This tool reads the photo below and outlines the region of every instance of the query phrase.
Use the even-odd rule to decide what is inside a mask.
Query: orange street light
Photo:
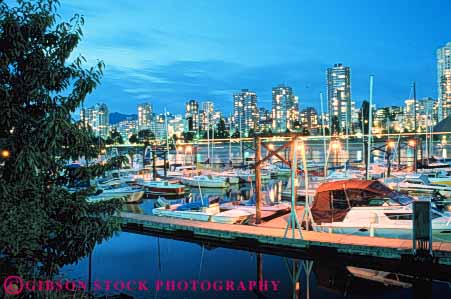
[[[391,149],[395,148],[396,143],[393,141],[388,141],[387,146],[387,147]]]
[[[408,141],[408,145],[411,147],[415,147],[416,143],[417,142],[413,139],[412,139]]]
[[[10,157],[10,153],[9,151],[5,149],[6,150],[2,150],[1,153],[2,158],[5,158],[6,159]]]
[[[333,142],[331,144],[332,149],[336,150],[340,149],[340,143],[337,141]]]

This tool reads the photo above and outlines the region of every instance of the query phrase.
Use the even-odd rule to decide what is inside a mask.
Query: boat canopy
[[[392,190],[388,187],[380,182],[375,180],[363,180],[351,179],[349,180],[343,180],[324,183],[319,186],[316,193],[311,210],[314,221],[318,224],[324,223],[339,222],[343,220],[348,212],[352,207],[357,207],[380,206],[387,204],[391,205],[394,204],[405,205],[410,204],[413,200],[411,197]]]

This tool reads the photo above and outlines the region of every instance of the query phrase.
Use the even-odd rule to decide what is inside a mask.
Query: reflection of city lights
[[[414,147],[416,144],[415,140],[412,139],[408,141],[408,145],[411,147]]]
[[[106,153],[106,149],[102,149],[100,152],[102,155]]]
[[[274,144],[268,144],[268,148],[271,150],[274,150]]]
[[[187,146],[185,149],[185,152],[189,152],[188,153],[192,152],[192,147],[191,146]]]
[[[357,139],[358,138],[362,138],[363,136],[363,134],[359,132],[357,133],[356,134]]]

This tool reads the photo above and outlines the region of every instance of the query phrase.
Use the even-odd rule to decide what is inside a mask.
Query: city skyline
[[[375,102],[382,106],[392,102],[400,105],[409,95],[411,81],[417,81],[418,97],[437,97],[436,50],[450,40],[445,26],[451,15],[450,3],[436,1],[426,7],[419,1],[379,2],[375,4],[365,1],[348,5],[335,1],[308,3],[285,2],[281,9],[276,8],[281,4],[272,3],[246,2],[239,11],[235,11],[236,2],[199,2],[193,3],[153,1],[151,5],[138,1],[128,6],[128,13],[124,16],[121,1],[64,1],[62,12],[65,19],[77,11],[85,15],[84,39],[77,50],[91,62],[102,58],[106,65],[105,76],[100,87],[88,97],[87,106],[103,100],[114,111],[134,112],[132,108],[143,101],[152,103],[156,111],[167,103],[177,103],[174,113],[183,113],[184,104],[188,99],[211,100],[218,106],[224,106],[225,113],[231,113],[232,95],[245,87],[258,95],[260,105],[267,108],[271,107],[271,87],[281,83],[291,86],[299,97],[300,109],[310,106],[318,107],[319,92],[326,94],[326,83],[324,77],[327,68],[336,63],[350,66],[353,74],[352,95],[357,104],[368,97],[368,75],[375,74]],[[245,11],[255,11],[251,18],[243,18]],[[272,14],[278,10],[277,18]]]

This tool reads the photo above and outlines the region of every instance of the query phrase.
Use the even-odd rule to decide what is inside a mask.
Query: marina
[[[340,299],[436,299],[451,298],[451,44],[447,30],[451,11],[449,3],[394,3],[346,3],[342,1],[309,2],[231,1],[174,2],[137,0],[126,5],[121,1],[0,0],[0,298],[147,299],[235,299]]]

